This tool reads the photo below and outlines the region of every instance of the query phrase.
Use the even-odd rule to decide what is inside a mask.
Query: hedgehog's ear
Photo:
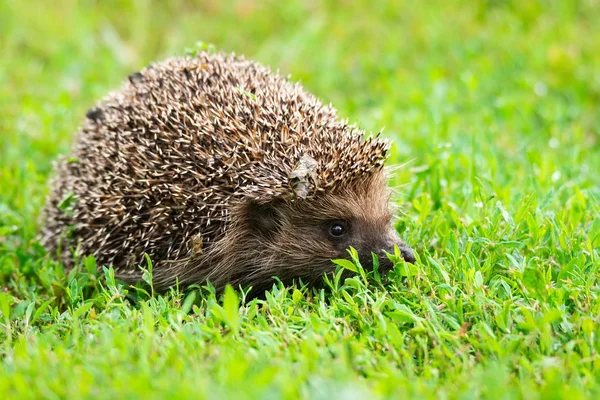
[[[262,204],[254,201],[249,203],[247,215],[250,227],[254,232],[263,237],[268,238],[272,238],[281,227],[281,214],[273,204],[267,203]]]

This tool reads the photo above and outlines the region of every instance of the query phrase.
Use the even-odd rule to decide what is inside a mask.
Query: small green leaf
[[[237,294],[233,288],[229,285],[227,285],[224,291],[223,304],[224,316],[225,322],[231,330],[232,332],[237,333],[239,329],[240,324],[239,307],[239,298]]]
[[[292,296],[293,303],[296,305],[302,300],[303,296],[301,291],[297,289],[294,289]]]
[[[196,291],[192,291],[185,299],[181,307],[181,312],[184,314],[188,314],[192,308],[193,305],[196,298]]]
[[[155,318],[153,313],[149,306],[147,301],[143,301],[141,304],[142,308],[143,319],[143,323],[146,333],[150,334],[154,332],[155,328],[154,329],[155,323]]]
[[[0,292],[0,310],[2,313],[2,315],[6,321],[10,321],[9,320],[11,313],[11,305],[12,305],[14,301],[12,296],[6,293],[2,292]]]
[[[50,303],[54,301],[54,299],[50,299],[40,305],[36,310],[30,322],[32,324],[36,322],[48,307]]]
[[[62,200],[61,200],[57,206],[58,209],[62,211],[68,216],[72,216],[73,214],[73,209],[77,201],[77,200],[73,192],[69,192],[64,195]]]
[[[84,257],[83,262],[84,265],[87,272],[92,275],[97,273],[97,266],[95,256],[91,255],[89,256]]]
[[[185,48],[184,50],[184,54],[188,56],[192,56],[192,57],[197,55],[197,50],[192,48]]]
[[[356,265],[351,261],[346,259],[336,259],[331,261],[333,262],[333,263],[347,270],[357,273],[358,269]]]
[[[90,301],[91,302],[85,303],[76,309],[73,313],[73,315],[74,319],[78,319],[85,313],[91,309],[94,304],[94,303]]]
[[[238,87],[239,92],[245,96],[251,98],[252,100],[256,100],[256,95],[243,89],[242,87]]]

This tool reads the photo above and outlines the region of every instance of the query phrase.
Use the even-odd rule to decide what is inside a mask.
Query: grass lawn
[[[599,0],[563,1],[387,1],[255,1],[148,1],[0,0],[0,398],[309,398],[313,399],[414,398],[600,398],[600,4]],[[152,60],[182,54],[199,40],[241,54],[286,73],[368,131],[383,131],[395,144],[389,164],[406,164],[394,172],[393,184],[400,187],[398,230],[415,249],[419,260],[412,268],[402,263],[385,279],[359,275],[324,290],[277,286],[262,300],[245,301],[243,293],[231,291],[216,297],[207,289],[156,296],[114,281],[109,271],[94,274],[95,260],[85,259],[77,272],[66,277],[61,265],[51,260],[35,239],[53,158],[68,151],[74,131],[93,102]]]

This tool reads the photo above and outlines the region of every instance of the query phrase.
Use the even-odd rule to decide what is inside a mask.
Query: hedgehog
[[[348,248],[354,247],[364,268],[373,268],[373,254],[379,257],[379,270],[389,270],[394,266],[385,253],[399,249],[404,260],[414,263],[414,254],[393,229],[385,164],[391,144],[379,135],[368,134],[340,119],[332,105],[325,105],[297,84],[264,66],[234,54],[201,52],[158,62],[130,75],[121,87],[94,105],[88,112],[74,140],[71,154],[58,159],[42,218],[41,243],[69,269],[73,267],[77,255],[94,255],[98,266],[113,266],[115,277],[130,284],[142,281],[147,257],[152,261],[152,286],[157,290],[208,282],[219,290],[228,284],[266,291],[278,279],[285,284],[297,281],[314,285],[335,269],[334,259],[349,258]]]

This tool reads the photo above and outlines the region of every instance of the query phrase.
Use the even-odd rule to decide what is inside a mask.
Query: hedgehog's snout
[[[372,253],[376,254],[379,264],[379,271],[384,272],[391,270],[395,264],[388,258],[387,254],[394,254],[394,249],[393,245],[391,247],[380,249],[382,250],[374,250],[371,252],[359,253],[359,259],[362,266],[368,269],[373,269],[373,260]],[[401,241],[397,246],[400,251],[402,258],[409,263],[414,263],[416,260],[412,249]]]
[[[415,256],[413,251],[408,245],[404,244],[403,245],[399,247],[401,254],[401,255],[406,262],[413,263],[416,261]]]
[[[390,228],[385,241],[387,245],[383,247],[381,252],[384,258],[389,261],[387,257],[385,256],[385,252],[392,254],[394,254],[394,247],[397,246],[404,261],[411,263],[416,262],[413,250],[399,237],[396,231]],[[380,259],[379,253],[376,253]]]
[[[383,272],[391,270],[393,267],[393,262],[388,258],[387,254],[394,254],[394,247],[397,246],[403,259],[407,262],[411,263],[415,263],[415,256],[413,250],[403,241],[399,237],[394,229],[390,229],[385,234],[379,237],[379,240],[372,241],[362,248],[363,251],[359,252],[359,259],[364,268],[373,269],[373,258],[372,253],[376,254],[379,264],[379,270]]]
[[[410,246],[400,239],[400,238],[395,230],[391,229],[392,233],[388,236],[391,240],[389,241],[390,245],[390,249],[385,249],[389,253],[394,253],[394,246],[397,246],[404,261],[408,262],[412,264],[416,261],[414,253]]]

